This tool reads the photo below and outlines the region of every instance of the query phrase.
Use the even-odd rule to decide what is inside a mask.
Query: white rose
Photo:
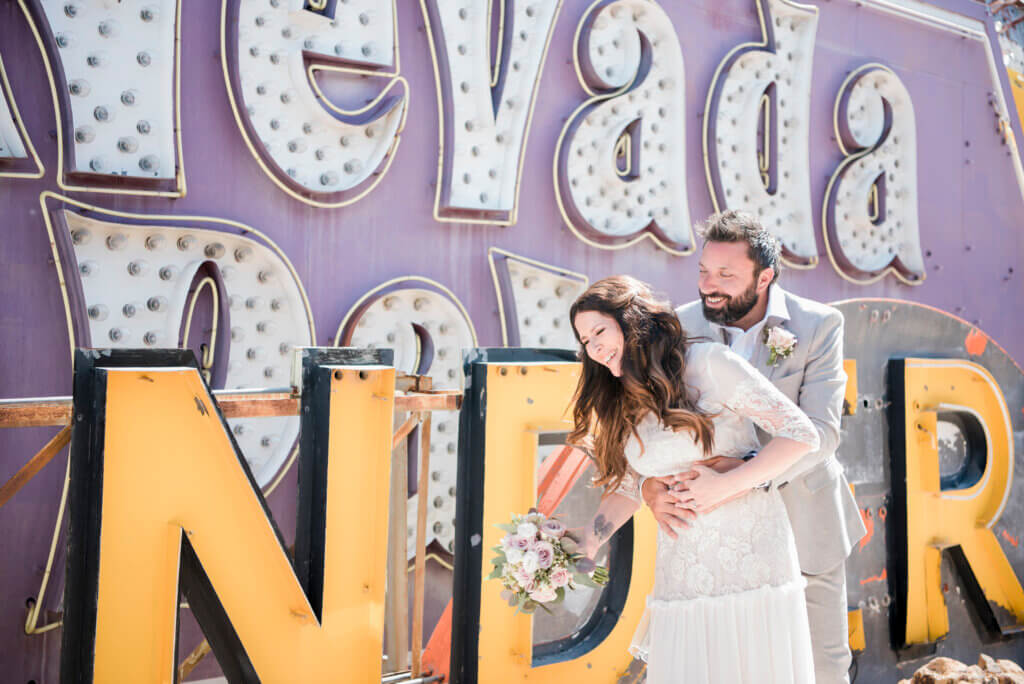
[[[547,603],[557,599],[557,593],[555,588],[549,585],[544,585],[529,593],[531,599],[539,603]]]
[[[534,551],[527,551],[522,558],[522,565],[524,570],[530,573],[536,572],[540,566],[540,561],[538,553]]]
[[[523,559],[523,552],[515,548],[511,548],[505,551],[506,558],[509,563],[513,564],[521,562]]]
[[[518,525],[517,532],[518,536],[523,538],[532,539],[536,537],[538,530],[537,526],[530,522],[525,522]]]

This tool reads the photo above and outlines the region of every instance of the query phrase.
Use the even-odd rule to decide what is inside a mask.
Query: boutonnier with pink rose
[[[506,533],[499,545],[492,548],[497,554],[491,561],[494,567],[487,579],[500,580],[504,588],[501,595],[513,607],[526,613],[533,613],[538,606],[549,612],[545,604],[558,604],[564,600],[567,592],[574,590],[579,586],[600,587],[608,583],[608,571],[579,552],[579,540],[572,535],[561,521],[532,509],[525,515],[512,515],[510,523],[496,525]]]
[[[781,358],[785,358],[791,355],[797,344],[797,337],[791,332],[779,326],[775,326],[770,328],[766,328],[763,334],[764,342],[770,351],[768,362],[768,366],[774,366],[778,364]]]

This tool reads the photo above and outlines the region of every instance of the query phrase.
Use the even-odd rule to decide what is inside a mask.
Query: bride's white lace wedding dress
[[[804,592],[793,536],[782,499],[776,489],[757,489],[702,516],[674,540],[659,530],[654,589],[630,651],[647,662],[649,684],[775,684],[814,683],[813,663]],[[759,446],[754,423],[769,433],[817,447],[819,439],[811,420],[762,375],[728,348],[717,343],[694,343],[688,348],[685,382],[698,399],[698,407],[714,416],[714,454],[738,457]],[[631,468],[643,476],[661,476],[684,471],[704,456],[688,432],[677,433],[664,428],[652,414],[637,427],[642,446],[633,436],[624,449]],[[635,490],[635,483],[623,482],[620,492]]]

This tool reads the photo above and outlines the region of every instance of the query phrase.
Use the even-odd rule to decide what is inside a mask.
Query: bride
[[[638,476],[664,476],[690,469],[698,474],[679,495],[680,505],[699,513],[693,523],[673,539],[659,529],[654,589],[630,651],[647,662],[649,684],[814,683],[813,663],[803,586],[793,536],[782,499],[776,489],[761,486],[818,446],[819,438],[809,419],[753,367],[722,344],[688,339],[670,305],[655,298],[648,286],[631,277],[617,276],[594,283],[574,302],[569,315],[582,349],[582,373],[577,389],[571,443],[584,445],[592,452],[605,495],[582,540],[582,550],[589,558],[639,509]],[[759,446],[755,424],[774,437],[752,460],[722,475],[696,463],[713,455],[740,456]]]

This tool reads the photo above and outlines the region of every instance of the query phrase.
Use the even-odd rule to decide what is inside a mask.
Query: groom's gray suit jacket
[[[806,574],[815,575],[830,571],[841,563],[866,532],[857,506],[836,455],[840,437],[840,423],[846,380],[843,364],[843,315],[835,308],[782,291],[791,320],[778,323],[766,321],[766,328],[777,324],[795,335],[798,342],[791,355],[772,366],[768,366],[769,350],[759,339],[750,363],[805,412],[818,430],[821,445],[819,450],[806,455],[774,481],[785,503],[794,533],[801,570]],[[697,300],[677,308],[677,314],[687,335],[691,337],[706,337],[719,342],[725,342],[721,331],[712,327],[704,317],[701,302]],[[771,436],[758,430],[763,445]]]

